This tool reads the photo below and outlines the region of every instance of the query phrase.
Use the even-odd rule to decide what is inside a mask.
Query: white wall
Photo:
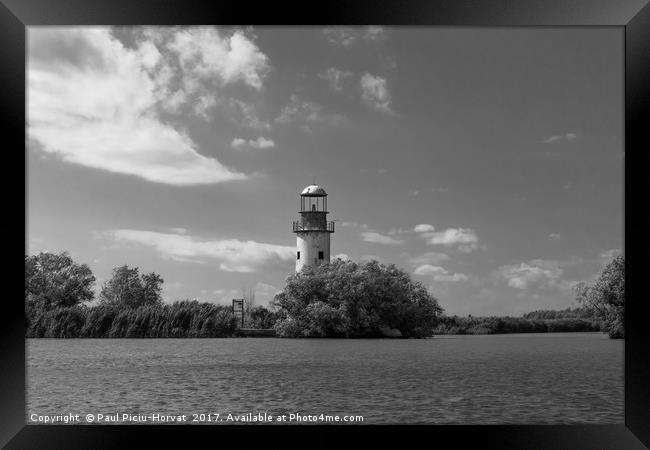
[[[305,265],[317,265],[324,262],[329,263],[330,261],[330,232],[314,231],[297,233],[297,241],[296,250],[300,252],[300,259],[296,259],[296,272],[300,271]],[[324,259],[319,261],[318,257],[318,251],[324,251]]]

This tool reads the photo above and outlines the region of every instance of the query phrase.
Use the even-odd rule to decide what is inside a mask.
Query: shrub
[[[420,282],[411,280],[410,275],[393,265],[384,265],[374,261],[359,264],[340,260],[314,267],[307,267],[300,272],[289,276],[285,288],[274,299],[274,305],[279,307],[276,330],[280,336],[331,337],[382,337],[386,330],[397,329],[403,337],[423,337],[431,335],[443,310]]]

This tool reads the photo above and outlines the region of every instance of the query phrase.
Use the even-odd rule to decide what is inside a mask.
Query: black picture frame
[[[227,441],[249,444],[251,439],[272,447],[294,443],[302,447],[315,445],[339,446],[342,435],[364,439],[371,437],[403,445],[419,445],[416,439],[437,447],[443,442],[455,448],[544,449],[640,449],[650,446],[650,355],[647,299],[642,294],[643,256],[647,254],[642,215],[645,203],[643,184],[644,157],[650,148],[646,120],[649,107],[650,65],[650,7],[647,0],[414,0],[408,1],[340,0],[317,3],[292,1],[274,2],[220,2],[213,0],[55,0],[0,0],[0,83],[5,173],[2,177],[6,210],[1,226],[5,242],[7,267],[3,270],[5,291],[0,342],[1,359],[0,372],[0,444],[9,449],[44,448],[100,448],[131,447],[135,440],[146,442],[148,447],[191,447],[197,438],[211,445],[226,445]],[[409,25],[503,27],[609,26],[621,28],[625,34],[625,243],[627,266],[626,285],[625,394],[625,425],[507,426],[379,426],[343,427],[311,426],[253,427],[222,426],[218,427],[166,426],[38,426],[25,424],[25,349],[24,306],[19,281],[23,275],[19,260],[24,257],[26,233],[26,154],[18,151],[26,145],[25,118],[25,49],[26,25],[119,25],[234,24],[238,23],[265,25],[329,25]]]

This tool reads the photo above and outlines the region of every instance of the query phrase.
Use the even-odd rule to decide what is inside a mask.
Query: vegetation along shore
[[[613,338],[623,338],[624,286],[624,257],[618,256],[607,265],[593,284],[580,283],[576,288],[577,308],[555,311],[547,310],[530,312],[520,317],[471,317],[447,316],[436,300],[422,284],[411,279],[409,274],[393,265],[386,265],[373,261],[362,263],[336,260],[329,264],[304,270],[288,277],[284,289],[276,295],[268,308],[247,303],[245,310],[246,328],[274,329],[279,337],[316,337],[361,338],[386,337],[420,338],[443,334],[490,334],[603,331]],[[42,253],[25,257],[25,274],[26,336],[30,338],[210,338],[235,336],[238,323],[230,306],[191,300],[164,303],[161,296],[163,279],[156,273],[140,273],[140,269],[124,265],[114,269],[111,279],[103,284],[97,302],[93,289],[96,280],[89,267],[75,262],[66,252],[60,254]]]

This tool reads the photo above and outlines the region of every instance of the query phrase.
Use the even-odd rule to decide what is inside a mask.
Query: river
[[[363,416],[363,423],[442,424],[622,424],[624,420],[624,343],[599,333],[549,333],[470,336],[442,336],[419,340],[383,339],[295,339],[261,338],[207,339],[27,339],[27,421],[39,415],[80,414],[82,424],[86,414],[109,416],[115,414],[176,416],[186,414],[190,424],[194,414],[204,414],[204,423],[228,423],[227,415],[266,414],[274,418],[283,414],[346,416]]]

